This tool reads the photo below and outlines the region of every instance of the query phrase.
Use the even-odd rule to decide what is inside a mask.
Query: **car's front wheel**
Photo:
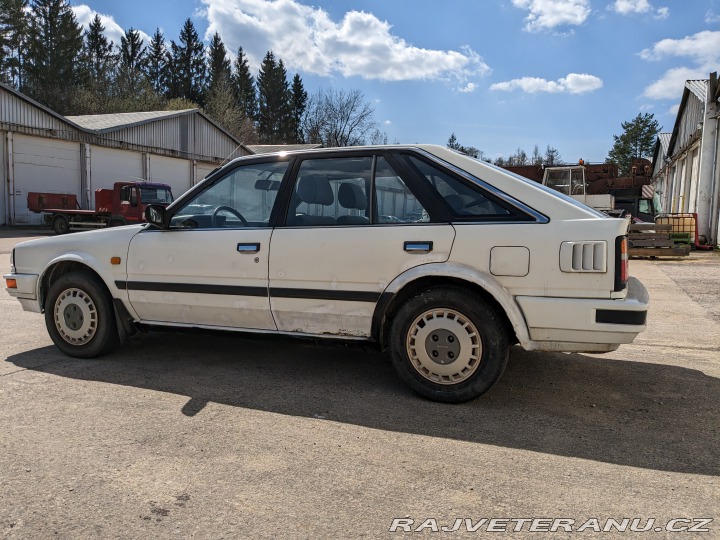
[[[479,396],[488,390],[502,374],[508,361],[509,349],[508,333],[497,309],[478,296],[462,289],[447,287],[426,290],[409,299],[396,313],[391,326],[390,343],[392,362],[400,378],[418,393],[432,400],[457,403],[467,401]]]
[[[56,280],[49,289],[45,302],[45,320],[50,337],[58,348],[67,355],[82,358],[90,358],[106,354],[119,345],[119,338],[111,298],[103,283],[95,276],[89,272],[75,271],[63,275]]]

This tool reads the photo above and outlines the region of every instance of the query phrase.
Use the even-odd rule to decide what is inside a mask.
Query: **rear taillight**
[[[626,288],[629,277],[628,241],[626,236],[620,236],[616,238],[615,247],[616,247],[615,254],[615,292],[621,291]]]

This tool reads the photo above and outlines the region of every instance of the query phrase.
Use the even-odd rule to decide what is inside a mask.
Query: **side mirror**
[[[146,222],[159,228],[163,229],[167,228],[166,221],[166,214],[165,209],[162,205],[154,204],[146,206],[144,214],[144,218]]]

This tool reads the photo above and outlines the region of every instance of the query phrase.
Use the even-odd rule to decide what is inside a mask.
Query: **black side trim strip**
[[[293,298],[312,299],[333,300],[366,302],[377,302],[380,297],[380,293],[373,292],[355,291],[328,290],[316,289],[272,288],[271,288],[270,289],[270,296],[278,298]]]
[[[171,283],[136,281],[116,281],[115,284],[118,289],[170,292],[248,296],[268,296],[268,289],[264,287],[257,287],[178,283]],[[293,298],[367,302],[378,302],[381,293],[371,292],[289,288],[270,288],[270,294],[275,298]]]
[[[628,311],[606,310],[601,309],[596,311],[596,322],[599,323],[617,324],[630,325],[643,325],[646,323],[647,311]]]
[[[127,281],[126,286],[122,286],[124,282],[115,282],[120,289],[136,290],[189,293],[232,295],[243,296],[267,296],[268,292],[266,287],[235,286],[183,283],[167,283],[134,281]]]

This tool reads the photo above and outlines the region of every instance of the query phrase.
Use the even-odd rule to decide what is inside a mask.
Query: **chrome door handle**
[[[411,253],[427,253],[433,250],[433,241],[405,241],[404,244],[404,251]]]
[[[260,250],[260,243],[237,243],[237,252],[244,254],[249,254],[258,253]]]

